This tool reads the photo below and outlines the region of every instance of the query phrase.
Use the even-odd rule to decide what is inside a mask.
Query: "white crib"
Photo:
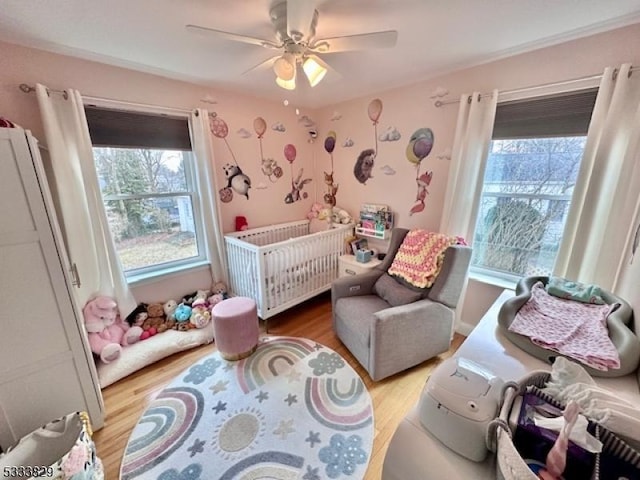
[[[353,225],[336,225],[334,229],[309,234],[309,220],[303,220],[236,232],[225,235],[225,243],[229,270],[230,290],[236,295],[249,297],[255,299],[257,304],[258,314],[264,320],[322,292],[328,290],[338,273],[338,257],[345,251],[345,239],[353,233]]]

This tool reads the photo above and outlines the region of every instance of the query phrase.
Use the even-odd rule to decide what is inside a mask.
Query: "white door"
[[[5,450],[21,437],[51,420],[74,411],[88,411],[95,429],[102,427],[104,408],[95,370],[82,328],[78,321],[81,316],[73,304],[67,276],[64,269],[59,230],[35,139],[22,129],[0,129],[0,446]]]

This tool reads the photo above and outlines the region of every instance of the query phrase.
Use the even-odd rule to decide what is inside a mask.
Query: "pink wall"
[[[17,89],[20,83],[42,83],[53,89],[75,88],[84,95],[182,109],[204,108],[216,112],[228,124],[229,132],[227,139],[240,166],[253,182],[248,199],[236,195],[230,203],[222,205],[224,231],[233,231],[235,215],[245,215],[251,227],[303,219],[309,209],[312,199],[285,206],[284,198],[290,189],[290,172],[283,155],[283,147],[288,143],[295,144],[298,153],[293,168],[304,168],[305,174],[313,174],[313,150],[308,141],[307,129],[299,122],[294,110],[281,104],[143,73],[0,42],[0,114],[29,129],[44,143],[44,137],[35,95],[23,93]],[[264,117],[268,125],[263,141],[264,157],[274,157],[285,170],[285,175],[274,184],[261,173],[259,143],[253,128],[253,120],[258,116]],[[214,137],[216,173],[222,175],[221,165],[234,161],[223,140]],[[199,101],[208,94],[219,102],[215,106]],[[284,133],[274,131],[270,127],[279,121],[287,128]],[[244,139],[236,133],[243,127],[253,134],[251,138]],[[312,193],[314,187],[313,183],[305,187]],[[261,182],[267,189],[257,188]]]
[[[494,89],[509,90],[572,79],[601,73],[606,66],[628,62],[640,64],[640,24],[628,27],[455,72],[400,88],[324,108],[319,111],[319,137],[317,143],[318,167],[329,168],[329,156],[322,148],[322,141],[330,130],[337,132],[338,144],[334,153],[335,180],[340,184],[337,203],[356,213],[363,202],[388,203],[396,214],[397,225],[410,228],[416,227],[434,229],[439,228],[450,160],[437,157],[452,147],[458,104],[451,104],[437,108],[431,95],[439,87],[447,89],[451,93],[442,99],[458,99],[461,94],[475,91],[488,92]],[[409,216],[409,211],[416,198],[415,168],[407,159],[405,152],[410,135],[421,126],[433,129],[435,140],[432,151],[421,163],[421,173],[427,170],[434,172],[423,212]],[[352,171],[360,150],[374,147],[373,125],[366,112],[369,104],[375,96],[383,101],[383,110],[379,120],[378,133],[393,125],[401,134],[400,141],[379,143],[373,177],[364,185],[357,181]],[[492,302],[503,289],[472,280],[469,285],[463,312],[463,322],[475,325]],[[380,168],[387,164],[396,171],[395,175],[385,175]],[[341,146],[347,136],[353,139],[354,146],[346,149]],[[343,115],[340,120],[330,120],[336,111]]]
[[[252,188],[249,200],[236,197],[231,203],[223,205],[223,222],[225,231],[233,230],[233,220],[236,215],[246,215],[252,227],[303,218],[313,198],[321,199],[324,189],[322,171],[330,170],[330,157],[323,148],[324,139],[330,129],[336,131],[338,140],[334,153],[334,181],[339,184],[338,204],[356,214],[363,202],[386,203],[396,214],[396,225],[437,229],[439,225],[450,160],[437,157],[452,147],[457,111],[457,104],[436,108],[430,95],[440,86],[451,92],[444,99],[457,99],[460,94],[474,91],[507,90],[566,80],[599,73],[607,66],[628,62],[640,65],[640,24],[628,27],[455,72],[370,96],[313,111],[299,112],[317,120],[319,135],[314,144],[308,144],[307,128],[300,123],[293,109],[271,102],[142,73],[4,43],[0,43],[0,115],[10,118],[43,138],[35,96],[21,93],[16,87],[21,83],[43,83],[54,89],[72,87],[87,95],[185,109],[201,107],[216,111],[229,125],[228,141],[241,167],[252,179],[255,188],[262,181],[269,187],[263,190]],[[433,150],[422,162],[421,171],[430,170],[433,176],[424,212],[409,217],[409,210],[416,198],[415,168],[406,160],[405,151],[410,135],[421,126],[431,128],[436,136]],[[367,115],[367,106],[374,97],[382,99],[383,107],[378,126],[379,135],[393,125],[402,136],[397,142],[379,142],[373,175],[363,186],[353,175],[354,163],[361,150],[375,146],[372,122]],[[208,275],[197,272],[190,275],[176,277],[137,288],[139,301],[167,299],[185,290],[208,286]],[[292,205],[285,205],[283,200],[289,189],[289,172],[282,151],[286,143],[294,143],[298,150],[295,168],[304,167],[305,175],[315,172],[308,199]],[[287,127],[284,134],[267,129],[263,145],[265,156],[273,156],[285,170],[285,176],[273,185],[261,172],[258,142],[253,131],[253,118],[263,116],[269,127],[279,120]],[[472,325],[478,321],[491,301],[499,295],[502,289],[472,281],[469,286],[463,321]],[[216,170],[220,174],[222,164],[232,161],[224,141],[215,138]],[[218,105],[207,105],[198,101],[207,94],[219,101]],[[252,138],[242,139],[236,133],[242,127],[253,133]],[[396,175],[385,175],[379,168],[388,164]],[[348,136],[355,142],[351,148],[341,146]],[[330,120],[336,110],[342,115],[340,120]]]
[[[293,109],[277,103],[120,68],[0,42],[0,114],[33,132],[41,141],[45,141],[35,95],[22,93],[17,86],[22,83],[33,84],[41,83],[53,89],[75,88],[84,95],[159,106],[184,109],[203,108],[214,111],[229,125],[227,140],[241,168],[251,178],[253,186],[249,193],[249,200],[236,194],[231,202],[222,205],[222,223],[225,232],[235,230],[235,215],[244,215],[252,227],[303,219],[309,210],[314,197],[315,181],[305,187],[310,197],[293,204],[285,204],[284,199],[290,188],[290,168],[283,155],[284,145],[291,143],[297,147],[297,156],[294,163],[295,175],[299,168],[304,168],[304,175],[313,177],[314,153],[312,145],[308,143],[308,128],[303,125]],[[206,270],[197,270],[145,283],[133,289],[137,300],[148,302],[177,298],[198,288],[210,288],[211,278]],[[274,157],[284,170],[284,176],[274,183],[261,173],[259,143],[253,128],[253,119],[262,116],[268,124],[263,140],[264,157]],[[214,137],[214,148],[218,186],[223,183],[221,165],[234,162],[223,140]],[[214,105],[199,102],[208,94],[219,102]],[[243,127],[253,135],[245,140],[236,133]],[[286,132],[277,132],[270,128],[277,122],[284,124]],[[268,188],[257,188],[261,183]]]

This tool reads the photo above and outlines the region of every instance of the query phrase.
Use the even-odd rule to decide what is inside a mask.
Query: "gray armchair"
[[[389,248],[384,261],[369,272],[349,277],[340,277],[332,283],[332,310],[334,331],[342,342],[363,366],[375,382],[418,364],[448,350],[451,342],[455,312],[468,271],[471,255],[471,247],[459,245],[449,247],[446,251],[441,271],[431,288],[418,290],[399,285],[406,299],[417,297],[412,301],[396,306],[399,302],[394,298],[381,293],[380,284],[385,282],[398,283],[386,274],[408,230],[395,227],[392,232]]]

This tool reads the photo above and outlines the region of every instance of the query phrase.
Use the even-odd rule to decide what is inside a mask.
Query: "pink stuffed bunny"
[[[83,310],[85,324],[91,349],[105,364],[116,360],[121,356],[122,346],[130,345],[139,341],[143,330],[138,326],[131,327],[119,317],[116,303],[111,297],[99,296],[87,302]]]

